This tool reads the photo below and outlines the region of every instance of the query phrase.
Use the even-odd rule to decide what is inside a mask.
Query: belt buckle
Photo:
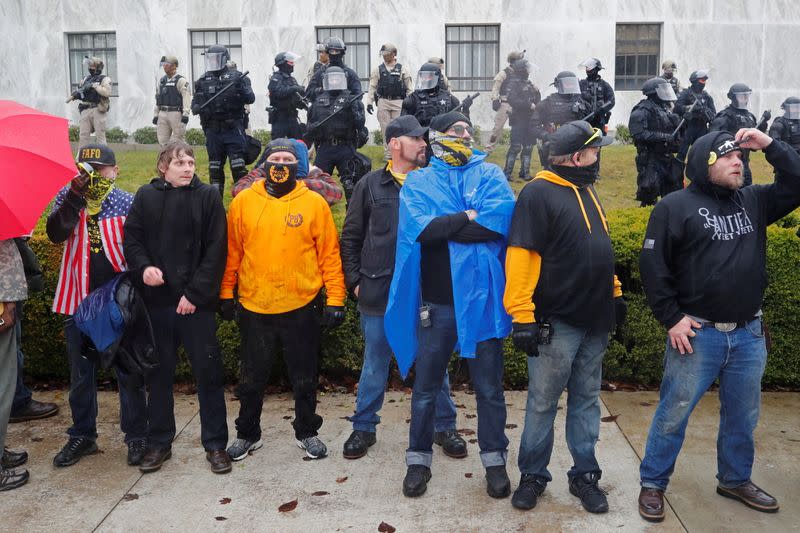
[[[737,326],[737,322],[714,322],[714,326],[718,331],[727,333],[733,331]]]

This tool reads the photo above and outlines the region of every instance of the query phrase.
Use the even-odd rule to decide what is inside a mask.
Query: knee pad
[[[232,171],[237,171],[241,169],[246,169],[246,165],[244,159],[240,156],[230,159],[230,166]]]

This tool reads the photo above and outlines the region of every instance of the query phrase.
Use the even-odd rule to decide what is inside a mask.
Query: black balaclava
[[[294,70],[294,66],[287,63],[284,63],[277,67],[280,71],[290,75],[292,74]]]
[[[334,66],[343,67],[344,63],[343,59],[344,57],[344,53],[332,54],[334,53],[329,53],[329,64]]]
[[[587,79],[594,81],[600,78],[599,71],[600,73],[600,68],[596,67],[595,68],[590,70],[586,71],[587,77]]]
[[[283,163],[275,163],[266,161],[261,165],[266,175],[265,182],[265,187],[268,194],[276,198],[281,198],[295,189],[298,164],[296,163],[287,164]]]

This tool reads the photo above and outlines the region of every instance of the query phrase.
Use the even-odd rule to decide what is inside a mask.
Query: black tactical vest
[[[435,95],[431,95],[426,91],[416,91],[412,94],[416,101],[416,110],[414,115],[422,126],[427,127],[435,116],[448,112],[453,109],[452,100],[450,93],[443,89],[439,89]]]
[[[553,123],[557,127],[569,122],[581,119],[589,113],[588,104],[582,99],[580,95],[562,95],[557,93],[547,97],[548,104],[546,108],[546,114],[542,118],[543,125]]]
[[[786,138],[786,142],[795,148],[800,147],[800,119],[786,119],[781,117],[785,123]]]
[[[296,111],[295,98],[297,98],[293,95],[285,97],[279,97],[272,92],[277,88],[296,87],[302,93],[303,88],[299,86],[295,78],[288,74],[278,71],[270,79],[268,88],[269,92],[269,99],[270,105],[279,110],[284,111]]]
[[[204,109],[203,113],[210,111],[208,117],[216,120],[221,120],[242,119],[244,116],[244,105],[238,96],[235,88],[231,87],[220,96],[216,98]],[[226,86],[233,82],[242,75],[239,72],[223,69],[218,76],[215,72],[206,72],[196,83],[196,91],[198,95],[202,95],[205,101],[210,99]]]
[[[753,114],[746,110],[736,110],[730,107],[727,107],[719,113],[725,119],[725,130],[734,135],[740,128],[752,128],[756,126],[756,120]]]
[[[355,118],[352,111],[352,104],[348,101],[353,97],[349,91],[345,90],[336,92],[324,91],[315,99],[310,112],[310,123],[319,123],[335,113],[337,114],[322,125],[316,135],[325,140],[337,139],[342,140],[353,140],[355,136]]]
[[[179,74],[170,80],[166,75],[161,78],[159,85],[159,91],[156,98],[156,104],[159,106],[164,106],[177,107],[182,110],[183,99],[181,94],[177,89],[177,81],[183,77]]]
[[[672,134],[680,122],[680,117],[650,99],[646,99],[635,105],[631,114],[633,118],[635,114],[644,113],[646,118],[646,130],[650,132]],[[666,148],[663,141],[657,141],[654,146],[650,146],[651,143],[636,143],[637,147],[644,150],[651,150],[656,149],[656,151],[663,152]]]
[[[100,102],[101,96],[91,85],[95,83],[101,83],[106,76],[101,74],[87,76],[82,83],[82,87],[87,87],[84,90],[84,96],[82,99],[83,102],[94,103],[96,104]]]
[[[510,81],[514,73],[513,69],[511,67],[507,67],[503,70],[506,74],[506,77],[502,83],[500,87],[499,92],[500,97],[506,97],[508,94]]]
[[[531,105],[538,102],[538,93],[531,82],[526,78],[524,79],[515,75],[507,80],[507,101],[514,111],[521,112],[532,112]]]
[[[384,62],[378,66],[379,74],[379,78],[376,93],[379,98],[390,98],[392,99],[405,98],[407,91],[402,79],[402,65],[397,62],[390,72],[386,67]]]

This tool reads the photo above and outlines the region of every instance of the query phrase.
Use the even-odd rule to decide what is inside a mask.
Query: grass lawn
[[[635,196],[636,189],[635,148],[631,145],[612,145],[602,149],[601,164],[601,177],[596,186],[601,200],[606,210],[611,210],[638,206]],[[155,163],[158,150],[155,146],[152,151],[135,150],[131,151],[120,151],[116,154],[120,173],[117,183],[120,188],[133,192],[156,176]],[[772,168],[765,160],[762,152],[751,153],[751,167],[756,183],[770,183],[773,179]],[[203,181],[208,182],[207,154],[204,148],[198,147],[195,152],[197,173]],[[374,169],[382,165],[383,148],[376,146],[365,146],[360,150],[372,159]],[[508,146],[500,146],[495,152],[489,155],[488,161],[503,167]],[[338,227],[343,223],[345,210],[343,201],[333,207],[333,214]],[[230,192],[230,175],[229,168],[225,168],[228,179],[224,199],[226,209],[231,201]],[[541,170],[535,148],[531,170],[532,175]],[[517,193],[525,184],[517,179],[511,185]],[[519,159],[513,175],[518,175]],[[42,220],[36,230],[44,230]]]

